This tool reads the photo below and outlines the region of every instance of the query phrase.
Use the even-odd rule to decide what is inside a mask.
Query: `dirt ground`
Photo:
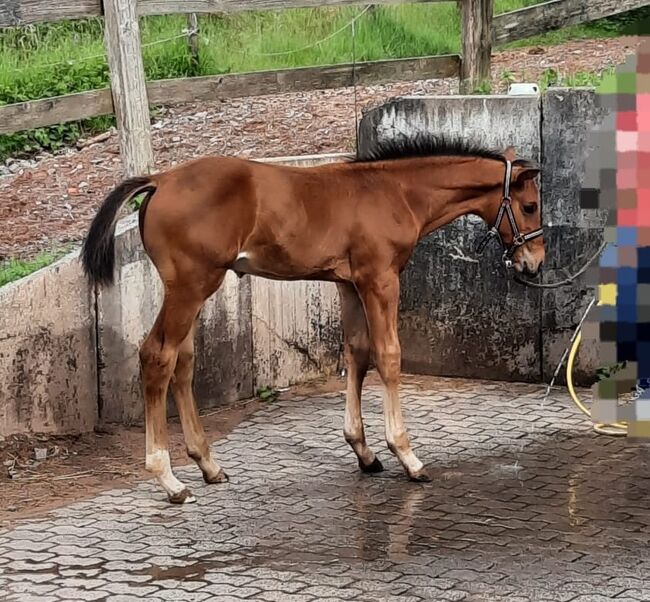
[[[233,155],[256,158],[352,151],[354,147],[354,92],[352,88],[212,101],[165,108],[152,119],[153,143],[157,169],[164,169],[191,158],[207,155]],[[0,261],[13,257],[28,258],[41,251],[73,244],[81,240],[103,197],[123,176],[116,134],[85,142],[76,148],[26,164],[15,163],[10,167],[17,173],[0,177]],[[552,68],[562,75],[600,71],[623,62],[635,49],[640,39],[633,37],[604,40],[578,40],[547,48],[535,47],[495,53],[492,65],[493,92],[504,92],[508,86],[503,73],[508,70],[514,81],[538,81],[546,69]],[[439,79],[386,85],[358,87],[357,114],[396,96],[457,93],[458,82],[454,79]]]

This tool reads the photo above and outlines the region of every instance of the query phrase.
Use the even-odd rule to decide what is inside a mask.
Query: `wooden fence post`
[[[105,38],[113,101],[123,165],[127,176],[144,175],[150,173],[154,165],[151,137],[149,109],[140,38],[140,31],[136,8],[136,0],[104,0],[105,30]]]
[[[459,6],[461,17],[461,33],[462,57],[460,79],[460,94],[470,94],[478,90],[483,83],[490,81],[490,73],[492,42],[492,24],[494,0],[459,0]]]
[[[199,50],[198,27],[198,18],[196,13],[191,13],[187,15],[188,45],[190,53],[192,69],[191,75],[198,75],[199,61]]]

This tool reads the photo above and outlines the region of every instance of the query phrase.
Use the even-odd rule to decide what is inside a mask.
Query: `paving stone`
[[[56,598],[53,596],[40,596],[37,594],[11,594],[4,599],[8,602],[61,602],[61,598]]]
[[[12,583],[7,586],[8,591],[12,593],[25,593],[41,595],[50,593],[51,594],[55,593],[58,589],[57,585],[49,583],[45,584],[36,584],[32,582],[28,582],[24,583]]]
[[[4,557],[9,557],[9,551],[18,551],[41,552],[45,551],[51,548],[52,544],[48,541],[35,541],[27,539],[20,539],[11,542],[9,546],[3,546],[0,550],[0,554]]]
[[[26,561],[34,563],[43,562],[53,558],[54,554],[47,552],[34,552],[26,550],[13,550],[4,554],[5,557],[15,561]]]
[[[90,602],[96,600],[101,600],[107,598],[109,592],[105,590],[87,590],[80,588],[75,588],[65,587],[59,589],[55,592],[56,596],[62,600],[66,601],[70,600],[71,601],[81,600]]]
[[[202,591],[206,591],[217,595],[232,596],[242,598],[250,598],[259,594],[260,594],[260,590],[254,587],[240,586],[234,586],[222,583],[220,584],[210,585],[205,587]]]
[[[142,602],[142,598],[136,595],[121,594],[119,595],[114,595],[109,598],[110,602]],[[146,597],[147,602],[163,602],[162,598],[151,596]]]
[[[288,594],[283,592],[273,591],[263,591],[256,595],[255,599],[263,600],[267,602],[312,602],[321,599],[312,595],[305,595],[304,593],[292,594]],[[343,598],[337,597],[337,601]]]
[[[175,589],[165,589],[167,590],[157,592],[157,597],[167,601],[198,602],[212,598],[211,594],[205,592],[191,591],[187,591],[183,589],[177,588]]]
[[[141,597],[145,596],[147,597],[151,594],[158,591],[158,587],[146,585],[138,585],[122,582],[120,583],[110,583],[103,588],[105,590],[111,593],[120,595],[121,594]]]

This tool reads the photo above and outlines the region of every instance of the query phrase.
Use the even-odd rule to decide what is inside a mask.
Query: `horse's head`
[[[545,254],[541,225],[541,210],[538,178],[541,168],[529,161],[517,158],[513,148],[509,147],[504,153],[506,164],[504,175],[504,184],[502,193],[494,197],[494,205],[492,213],[495,217],[493,223],[493,234],[498,233],[505,248],[504,259],[507,265],[512,265],[518,272],[533,275],[537,274],[543,263]]]

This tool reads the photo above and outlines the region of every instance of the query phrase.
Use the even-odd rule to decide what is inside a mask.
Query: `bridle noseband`
[[[506,170],[503,188],[503,194],[501,204],[494,224],[489,230],[478,246],[477,251],[480,255],[491,240],[496,238],[505,250],[502,256],[502,260],[506,268],[512,268],[512,257],[515,251],[529,241],[535,239],[543,234],[543,229],[540,228],[525,234],[521,233],[517,225],[514,214],[512,210],[512,200],[510,195],[510,191],[512,172],[512,161],[505,159]],[[507,215],[513,234],[513,241],[510,247],[506,247],[500,234],[499,229],[504,216]]]

